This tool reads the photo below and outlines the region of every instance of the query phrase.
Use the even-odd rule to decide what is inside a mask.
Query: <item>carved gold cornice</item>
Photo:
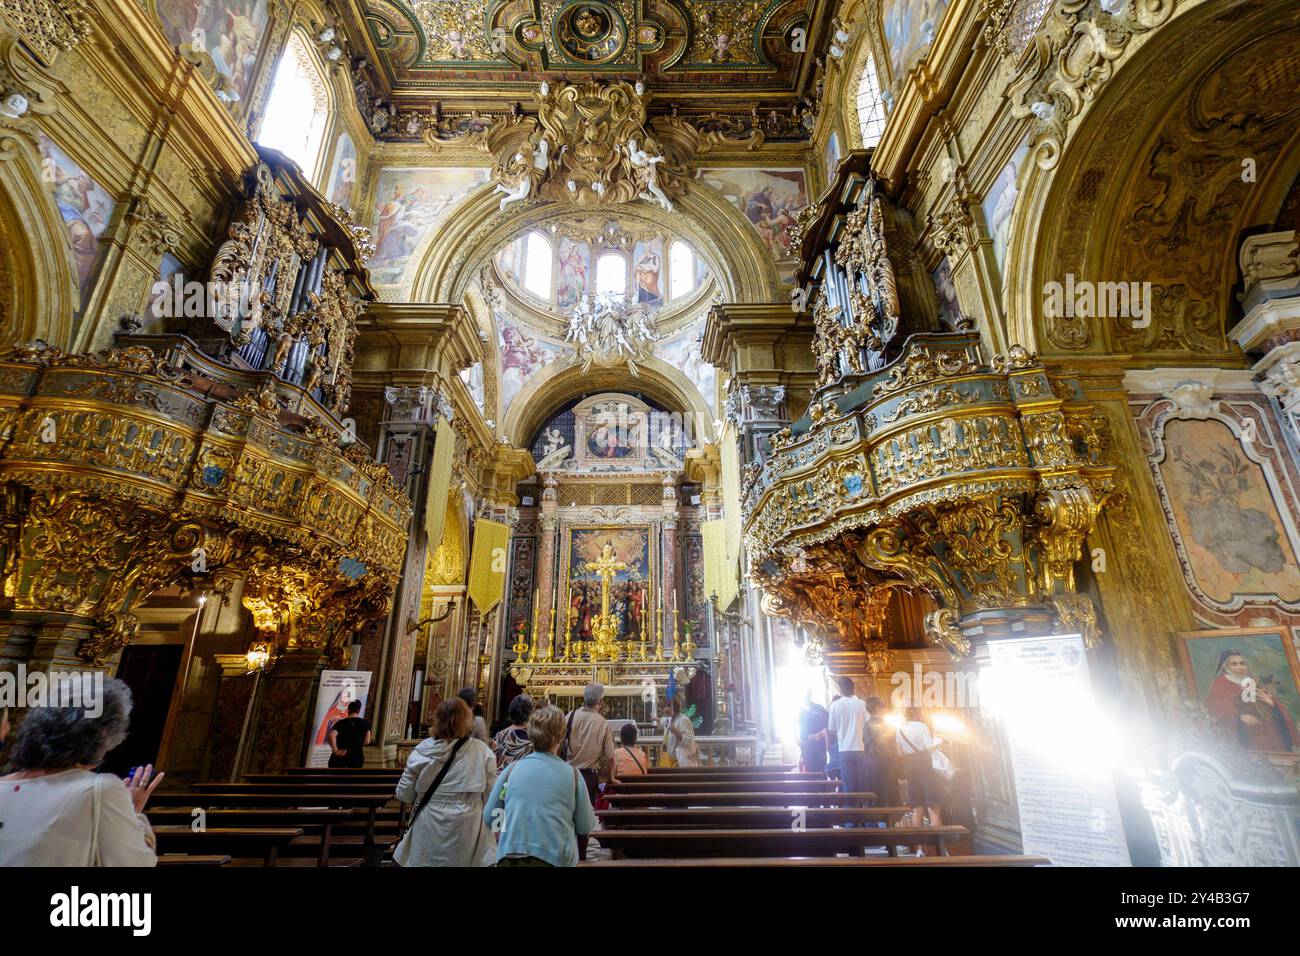
[[[131,608],[162,586],[206,587],[218,572],[249,575],[245,601],[260,628],[282,645],[333,643],[362,616],[383,612],[402,566],[411,504],[360,445],[340,449],[327,429],[283,407],[273,379],[231,401],[216,396],[231,393],[194,368],[214,369],[210,361],[184,346],[168,358],[140,345],[91,356],[71,355],[51,349],[11,348],[0,354],[0,473],[4,491],[4,569],[10,612],[52,626],[94,630],[81,646],[82,656],[99,663],[130,641],[137,627]]]
[[[448,378],[483,358],[483,347],[479,340],[478,331],[468,313],[461,305],[445,303],[373,303],[358,323],[358,364],[355,378],[359,382],[378,376],[384,378],[383,384],[418,384],[431,371],[441,370]],[[409,382],[398,379],[416,377]]]

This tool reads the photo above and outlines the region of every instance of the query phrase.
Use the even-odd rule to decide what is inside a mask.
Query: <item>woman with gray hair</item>
[[[73,678],[60,681],[51,689],[51,705],[28,709],[8,752],[10,774],[0,777],[0,866],[155,866],[154,835],[142,810],[164,774],[152,775],[152,766],[135,769],[128,780],[93,772],[107,754],[127,737],[132,700],[128,686],[115,678],[103,681],[101,690],[88,681]],[[76,700],[78,705],[62,706]]]

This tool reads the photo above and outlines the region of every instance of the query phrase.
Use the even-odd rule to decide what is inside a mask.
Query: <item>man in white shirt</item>
[[[867,791],[867,741],[872,739],[866,733],[868,713],[864,702],[854,696],[854,684],[849,676],[841,676],[837,680],[842,696],[833,702],[829,708],[828,731],[836,740],[841,762],[842,774],[842,793],[858,793]]]

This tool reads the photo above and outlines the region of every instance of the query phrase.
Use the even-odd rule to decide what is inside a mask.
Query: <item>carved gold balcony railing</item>
[[[956,652],[970,649],[956,624],[989,611],[1017,610],[1025,618],[1036,607],[1090,631],[1096,622],[1075,592],[1074,566],[1098,510],[1111,492],[1113,467],[1105,465],[1092,406],[1082,400],[1076,383],[1051,375],[1023,350],[986,367],[978,361],[977,338],[966,334],[934,334],[912,338],[903,357],[837,401],[813,405],[809,417],[773,442],[774,454],[760,472],[751,472],[745,491],[746,535],[754,566],[771,598],[804,619],[825,621],[864,615],[871,586],[898,583],[928,591],[941,606],[926,624],[931,636]]]
[[[243,599],[259,628],[281,646],[304,645],[333,650],[352,624],[384,612],[403,558],[411,505],[361,445],[339,449],[337,432],[281,410],[278,395],[301,391],[265,377],[261,390],[221,399],[223,388],[197,371],[207,358],[181,348],[190,360],[173,364],[146,347],[134,346],[87,358],[54,350],[12,349],[0,355],[0,479],[3,483],[5,601],[9,628],[53,629],[78,640],[81,656],[99,663],[130,641],[137,627],[130,610],[160,586],[216,587],[233,576],[247,576]]]
[[[767,461],[748,466],[742,488],[746,544],[768,611],[792,616],[851,645],[865,644],[876,591],[891,586],[925,591],[939,606],[925,621],[928,635],[957,655],[970,652],[970,638],[1065,628],[1083,633],[1091,645],[1098,637],[1095,609],[1076,589],[1074,567],[1097,514],[1112,493],[1114,468],[1107,463],[1098,419],[1075,381],[1051,373],[1021,346],[985,365],[977,334],[961,331],[931,331],[935,324],[909,318],[908,303],[922,301],[895,273],[887,251],[901,220],[871,180],[865,153],[842,163],[837,183],[802,216],[795,247],[804,257],[798,281],[811,281],[819,385],[804,417],[772,437]],[[909,331],[900,353],[893,341]]]

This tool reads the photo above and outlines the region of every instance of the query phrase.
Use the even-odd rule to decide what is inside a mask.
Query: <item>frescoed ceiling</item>
[[[524,97],[542,77],[642,79],[652,91],[670,92],[673,105],[682,110],[744,112],[789,109],[810,91],[813,57],[801,51],[814,49],[818,31],[825,32],[832,10],[827,0],[335,0],[353,47],[374,67],[381,90],[404,109],[434,99],[451,108],[471,101],[483,108],[506,107]]]

